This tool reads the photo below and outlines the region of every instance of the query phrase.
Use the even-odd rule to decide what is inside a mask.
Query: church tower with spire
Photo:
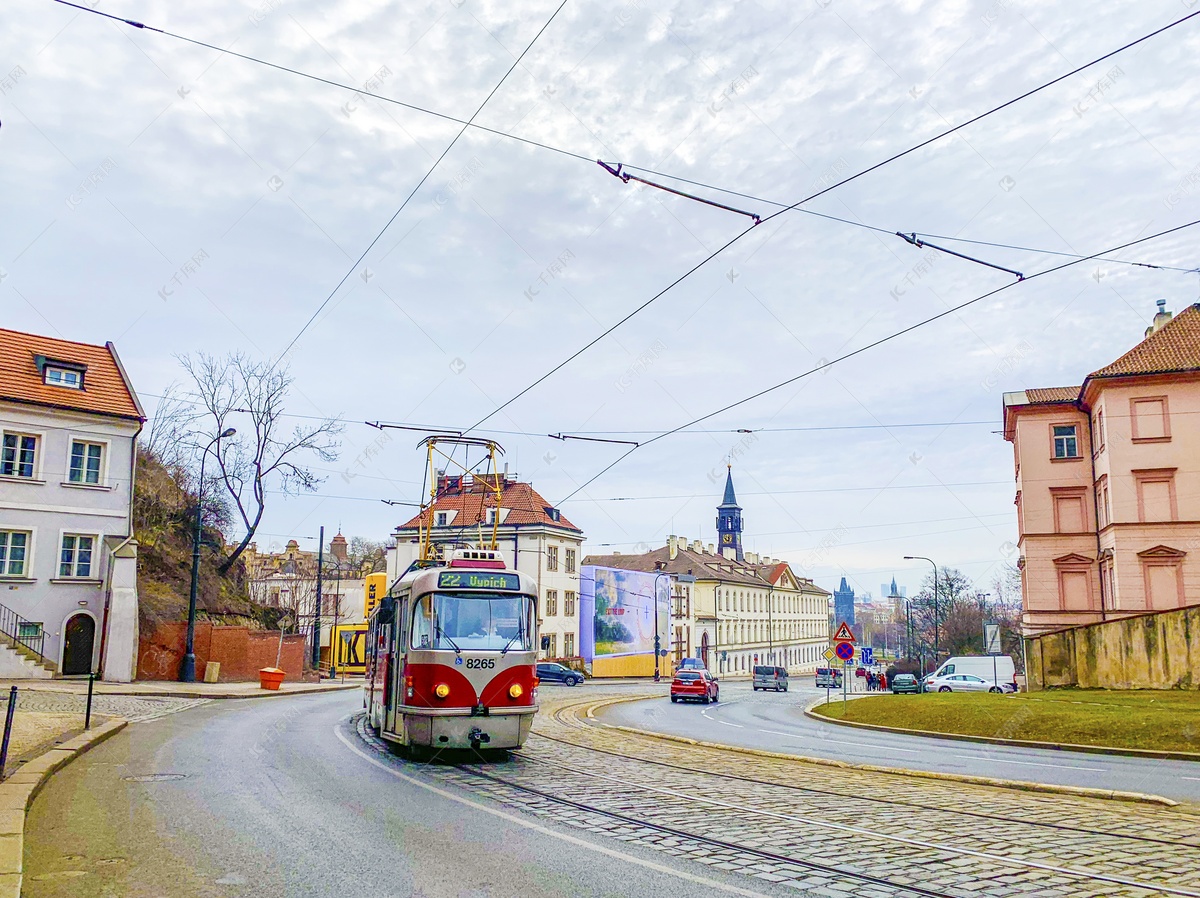
[[[737,503],[732,478],[731,465],[728,465],[726,484],[722,503],[718,506],[717,527],[720,553],[727,558],[734,559],[740,562],[744,561],[742,538],[743,525],[741,508]]]

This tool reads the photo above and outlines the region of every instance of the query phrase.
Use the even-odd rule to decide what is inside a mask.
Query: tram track
[[[1015,817],[1008,817],[961,809],[953,809],[915,802],[861,795],[773,781],[696,768],[585,745],[534,731],[536,737],[574,748],[688,773],[759,786],[783,789],[802,794],[808,794],[884,806],[899,807],[983,820],[999,823],[1092,836],[1099,832],[1108,837],[1175,848],[1200,849],[1200,836],[1193,842],[1160,838],[1108,830],[1101,830]]]
[[[783,824],[828,830],[841,836],[885,840],[910,849],[955,855],[987,863],[1022,868],[1046,874],[1069,877],[1086,882],[1099,882],[1145,890],[1149,894],[1200,897],[1200,891],[1100,870],[1075,868],[1024,858],[1017,858],[924,839],[883,833],[869,828],[844,825],[718,800],[575,768],[522,755],[521,761],[556,769],[572,777],[585,777],[618,786],[624,791],[635,790],[733,814],[736,819],[758,818],[770,824]],[[567,806],[695,840],[742,852],[753,853],[776,863],[787,863],[896,888],[912,888],[882,876],[865,874],[791,855],[784,855],[686,830],[589,803],[566,798],[537,787],[483,770],[474,765],[456,765],[454,769]],[[946,894],[935,890],[924,890],[920,894]]]

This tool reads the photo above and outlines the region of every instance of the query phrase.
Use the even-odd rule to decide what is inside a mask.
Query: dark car
[[[675,703],[682,699],[698,700],[705,704],[719,701],[719,689],[716,679],[708,670],[677,670],[673,678],[670,689],[670,701]]]
[[[554,662],[542,662],[537,664],[537,677],[543,682],[560,682],[568,686],[576,686],[583,682],[583,675],[561,664]]]
[[[707,670],[706,665],[698,658],[686,657],[680,660],[677,670]]]
[[[888,683],[893,694],[907,693],[918,694],[923,691],[922,684],[914,674],[895,674]]]

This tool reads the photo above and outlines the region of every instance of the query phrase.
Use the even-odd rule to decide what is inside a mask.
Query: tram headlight
[[[517,683],[513,683],[508,690],[509,697],[514,700],[518,699],[523,695],[524,691],[521,685]]]
[[[439,683],[434,688],[434,695],[439,699],[444,699],[450,694],[450,687],[444,683]]]

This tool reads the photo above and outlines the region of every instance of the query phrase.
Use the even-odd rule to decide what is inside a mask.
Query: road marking
[[[339,727],[333,727],[334,735],[352,752],[370,764],[399,779],[446,799],[505,820],[519,826],[600,854],[713,889],[750,898],[770,898],[763,893],[741,888],[659,864],[596,844],[583,839],[559,832],[508,813],[461,796],[406,775],[371,756],[351,743]]]
[[[808,739],[814,739],[822,742],[866,748],[878,751],[883,747],[876,745],[838,740],[815,736],[803,736],[775,731],[768,731],[762,730],[763,733],[781,736],[794,739],[801,741]],[[885,749],[888,753],[898,752],[907,753],[920,753],[920,750],[910,750],[895,748],[887,745]]]
[[[1180,778],[1190,781],[1195,781],[1200,782],[1200,778],[1194,777],[1187,777],[1185,776]]]
[[[1097,768],[1081,766],[1061,765],[1032,762],[1017,761],[983,755],[969,756],[963,756],[959,755],[954,757],[975,761],[979,761],[983,760],[1001,763],[1062,769],[1082,770],[1089,771],[1107,772],[1109,768]]]

